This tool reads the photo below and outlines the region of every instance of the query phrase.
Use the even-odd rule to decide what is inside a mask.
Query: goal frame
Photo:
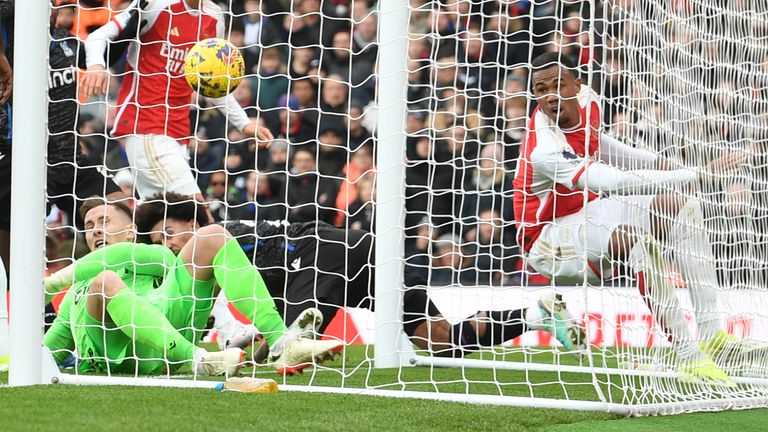
[[[85,385],[115,385],[214,388],[217,382],[156,378],[86,376],[61,373],[43,345],[43,276],[45,268],[45,190],[47,137],[49,2],[16,2],[15,17],[16,41],[24,41],[24,49],[15,50],[15,64],[13,132],[16,145],[13,154],[12,195],[17,198],[12,208],[11,249],[11,295],[10,348],[11,358],[9,382],[12,387],[55,383]],[[387,181],[377,181],[376,254],[375,368],[395,368],[416,366],[502,369],[527,371],[540,370],[596,374],[628,375],[627,371],[586,366],[576,367],[464,359],[445,359],[417,356],[404,340],[400,324],[402,320],[404,216],[405,212],[405,134],[408,24],[410,8],[408,0],[389,0],[379,4],[379,44],[380,54],[378,87],[387,90],[378,92],[379,123],[378,128],[377,173]],[[282,390],[411,398],[512,406],[612,412],[623,416],[681,412],[693,406],[699,410],[750,408],[765,405],[764,398],[718,399],[633,405],[609,401],[596,389],[601,401],[580,401],[563,399],[386,390],[371,388],[346,388],[281,385]],[[661,372],[633,371],[631,375],[652,376]],[[755,383],[754,379],[736,378],[736,382]],[[759,380],[761,384],[768,384],[768,380]]]

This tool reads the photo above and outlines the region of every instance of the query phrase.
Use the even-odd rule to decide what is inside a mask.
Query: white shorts
[[[613,196],[592,201],[579,211],[573,214],[555,219],[552,223],[546,225],[532,247],[527,257],[527,261],[536,271],[559,284],[579,284],[584,282],[586,269],[587,283],[597,284],[613,275],[614,269],[618,263],[609,256],[610,239],[616,228],[622,225],[633,226],[650,233],[651,227],[650,218],[651,206],[654,196],[648,195],[636,196]]]
[[[134,175],[135,182],[134,186],[141,199],[145,200],[152,195],[173,192],[185,195],[193,195],[201,193],[189,164],[189,149],[171,137],[160,135],[148,134],[150,135],[131,135],[126,138],[126,153]]]

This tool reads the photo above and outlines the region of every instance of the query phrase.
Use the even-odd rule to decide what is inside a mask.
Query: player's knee
[[[126,286],[118,274],[112,271],[103,271],[94,278],[89,291],[92,293],[102,294],[109,298],[113,297]]]
[[[682,197],[669,194],[661,194],[656,196],[652,204],[652,208],[656,214],[672,217],[678,214],[680,210],[686,203],[685,199]]]
[[[225,243],[227,239],[231,238],[231,234],[223,227],[217,224],[212,224],[199,228],[196,232],[197,242],[213,247],[221,246]]]

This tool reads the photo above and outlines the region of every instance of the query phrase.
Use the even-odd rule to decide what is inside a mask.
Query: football
[[[214,98],[224,97],[234,90],[241,82],[245,71],[245,62],[238,49],[228,41],[220,38],[210,38],[198,42],[189,51],[186,56],[184,70],[186,79],[190,86],[201,95]]]

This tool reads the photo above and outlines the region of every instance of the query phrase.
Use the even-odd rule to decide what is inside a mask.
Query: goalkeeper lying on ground
[[[215,297],[214,285],[221,286],[238,310],[259,326],[270,348],[269,360],[280,373],[291,374],[332,356],[343,347],[338,341],[316,341],[288,331],[275,306],[258,271],[251,265],[237,242],[221,226],[213,225],[189,238],[177,257],[166,247],[131,243],[136,238],[130,210],[122,204],[105,204],[99,199],[88,201],[82,208],[88,245],[94,251],[45,279],[46,293],[56,292],[72,284],[62,303],[56,320],[43,341],[60,364],[76,349],[80,361],[79,370],[90,371],[149,374],[171,373],[184,365],[190,365],[196,374],[207,375],[235,374],[244,362],[244,352],[236,347],[219,352],[209,352],[196,346],[203,332]]]
[[[302,314],[310,308],[318,308],[322,313],[315,324],[321,333],[340,307],[371,307],[374,282],[374,236],[366,231],[337,229],[321,222],[295,223],[290,224],[284,221],[228,221],[221,223],[235,236],[252,263],[259,269],[286,322],[303,321]],[[566,308],[560,296],[552,292],[545,294],[528,308],[504,311],[482,311],[456,324],[450,324],[428,298],[426,292],[427,281],[406,277],[407,289],[403,296],[403,329],[415,345],[439,355],[461,356],[466,352],[501,344],[531,330],[541,330],[551,332],[569,352],[576,353],[584,349],[585,340],[583,331]],[[204,208],[190,197],[168,192],[162,196],[154,196],[140,205],[135,216],[140,233],[149,233],[148,240],[182,253],[189,240],[210,229]],[[265,351],[260,349],[254,359],[258,362]]]

